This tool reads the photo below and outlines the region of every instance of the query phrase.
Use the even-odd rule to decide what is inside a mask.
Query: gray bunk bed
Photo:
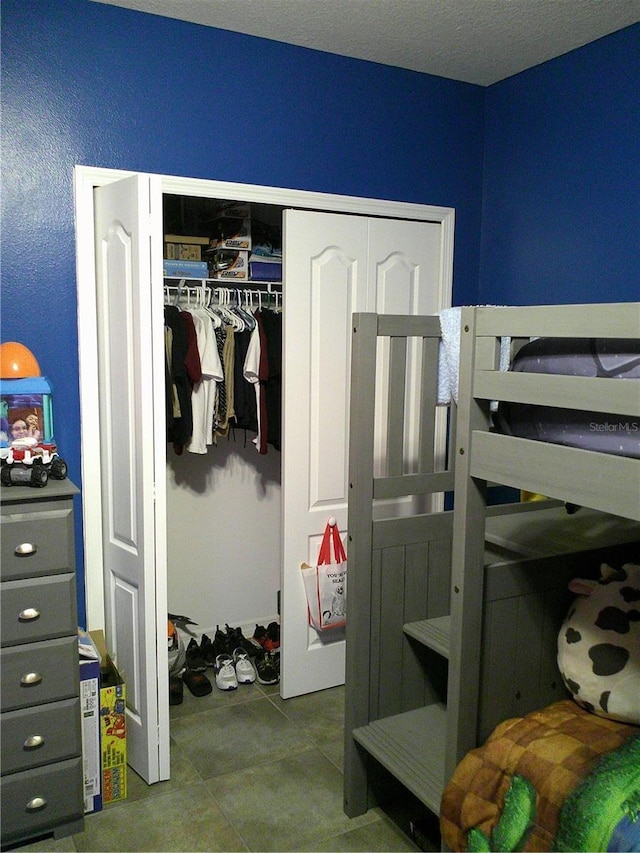
[[[640,305],[605,305],[463,309],[458,403],[449,408],[444,452],[444,408],[437,405],[437,371],[440,324],[438,318],[359,314],[353,317],[348,561],[349,565],[345,731],[345,812],[353,817],[380,801],[390,775],[436,815],[444,787],[461,757],[487,737],[500,721],[567,697],[556,666],[556,636],[569,602],[566,586],[570,577],[597,574],[601,561],[638,559],[640,507],[640,460],[496,434],[491,428],[490,401],[517,401],[571,409],[590,409],[597,398],[601,411],[640,418],[640,379],[614,383],[602,378],[516,374],[499,371],[500,339],[509,337],[513,352],[527,339],[538,336],[639,338]],[[487,484],[499,484],[548,496],[547,501],[487,506]],[[418,369],[420,392],[418,420],[408,404]],[[444,493],[453,494],[455,510],[445,508]],[[569,515],[565,502],[583,507]],[[383,421],[384,444],[375,438]]]

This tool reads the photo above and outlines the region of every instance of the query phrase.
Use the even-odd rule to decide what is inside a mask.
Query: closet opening
[[[186,416],[175,418],[168,412],[166,469],[167,595],[169,613],[189,620],[173,619],[186,647],[193,639],[204,652],[211,640],[215,651],[224,650],[223,637],[258,638],[271,649],[278,644],[264,638],[264,630],[279,634],[282,551],[282,416],[282,314],[287,305],[282,280],[282,206],[164,193],[163,198],[163,268],[165,324],[179,321],[192,337],[182,365],[172,365],[173,391],[185,391]],[[266,353],[260,374],[260,360],[253,343],[260,335]],[[214,669],[210,667],[205,674],[216,690]],[[280,652],[271,657],[277,672]]]
[[[314,561],[328,517],[336,517],[343,539],[348,530],[347,441],[351,316],[353,312],[428,314],[450,305],[455,211],[448,208],[262,186],[79,166],[75,168],[84,559],[87,627],[104,628],[116,659],[128,675],[129,763],[148,783],[169,778],[169,723],[166,616],[174,610],[198,623],[193,633],[231,621],[278,616],[278,591],[281,595],[282,660],[279,692],[282,700],[344,683],[344,641],[327,642],[309,627],[300,563]],[[165,342],[163,334],[164,234],[211,237],[206,221],[216,201],[248,203],[281,224],[283,241],[283,451],[267,452],[258,468],[252,448],[238,434],[207,451],[204,467],[189,453],[168,462],[165,428]],[[255,570],[236,596],[243,610],[227,607],[234,574],[249,567]],[[224,554],[224,572],[219,578],[212,570],[214,557]],[[223,506],[224,525],[211,511],[216,500]],[[201,605],[201,577],[212,599]],[[100,433],[100,453],[96,452],[96,416]],[[256,527],[265,542],[252,535]]]

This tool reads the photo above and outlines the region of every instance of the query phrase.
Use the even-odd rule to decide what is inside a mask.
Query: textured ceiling
[[[483,85],[491,84],[640,21],[640,0],[93,0],[136,10],[302,46]]]

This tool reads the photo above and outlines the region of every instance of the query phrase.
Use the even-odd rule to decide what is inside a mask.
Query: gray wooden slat
[[[378,713],[383,718],[402,712],[403,666],[403,637],[401,626],[404,620],[404,583],[405,549],[402,547],[384,548],[382,555],[382,568],[380,580],[380,599],[384,614],[384,619],[380,629],[383,640],[378,647],[380,678],[379,682]]]
[[[389,370],[387,394],[388,403],[387,412],[386,458],[387,466],[387,474],[391,476],[403,474],[403,456],[405,432],[404,428],[405,420],[407,361],[407,338],[394,337],[390,339],[389,362]]]
[[[595,337],[594,330],[599,338],[638,338],[640,334],[640,302],[584,305],[553,305],[541,306],[476,308],[477,335],[487,335],[521,337]]]
[[[542,652],[542,638],[540,632],[540,626],[542,622],[544,596],[542,592],[526,596],[520,596],[514,603],[517,608],[516,621],[514,628],[515,661],[514,678],[512,686],[515,710],[517,715],[528,712],[537,705]]]
[[[512,715],[515,671],[516,643],[512,641],[516,627],[515,618],[517,611],[513,603],[518,599],[502,599],[487,603],[485,610],[484,627],[482,642],[482,656],[483,660],[481,684],[481,694],[477,727],[479,740],[486,739],[498,723]]]
[[[372,533],[373,547],[413,544],[439,538],[446,538],[451,535],[453,520],[453,513],[446,512],[377,520],[373,522]]]
[[[440,340],[436,338],[432,339],[424,339],[422,343],[422,356],[420,368],[421,384],[421,410],[419,418],[419,436],[418,440],[419,454],[419,471],[424,472],[431,472],[435,470],[435,449],[436,413],[438,398],[438,357]]]
[[[394,629],[401,638],[403,652],[402,659],[403,676],[401,705],[403,711],[413,709],[436,700],[439,695],[431,682],[431,673],[425,671],[425,667],[420,647],[408,642],[402,630],[402,625],[406,622],[424,618],[428,612],[429,602],[432,591],[430,583],[430,552],[428,543],[421,543],[414,545],[409,545],[404,548],[405,565],[404,571],[403,610],[401,623],[394,625]]]
[[[451,575],[451,549],[452,543],[450,537],[429,540],[429,573],[428,578],[429,592],[428,607],[426,615],[429,619],[449,615],[450,607]]]
[[[424,337],[440,337],[441,331],[439,318],[435,316],[399,315],[377,315],[377,336]]]
[[[475,431],[473,435],[471,454],[472,459],[471,476],[493,481],[628,518],[640,520],[640,460],[605,454],[485,432]],[[603,488],[604,483],[615,484],[615,488]]]
[[[374,479],[374,499],[386,499],[419,494],[429,494],[452,490],[453,488],[454,476],[453,472],[436,472],[438,473],[415,474],[408,474]]]
[[[474,395],[478,398],[522,403],[583,411],[596,411],[614,415],[640,416],[640,380],[634,379],[617,380],[604,378],[527,373],[523,372],[498,372],[481,370],[474,373]]]

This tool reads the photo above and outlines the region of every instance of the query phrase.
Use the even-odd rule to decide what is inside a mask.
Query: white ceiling
[[[486,86],[640,21],[640,0],[93,0],[145,12],[427,73]]]

